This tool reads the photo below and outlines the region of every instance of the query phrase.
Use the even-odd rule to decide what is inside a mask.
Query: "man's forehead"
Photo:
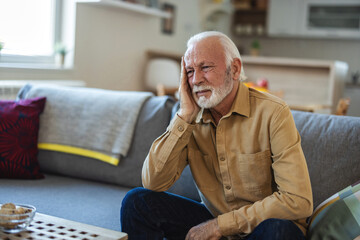
[[[213,64],[217,61],[225,60],[224,59],[225,55],[223,49],[221,45],[209,44],[203,41],[194,44],[190,46],[187,50],[184,55],[184,58],[186,65],[201,65],[205,63],[213,63]]]
[[[212,38],[207,38],[209,39],[205,39],[195,42],[189,46],[186,52],[189,53],[205,51],[213,50],[217,49],[221,49],[222,47],[219,40]]]

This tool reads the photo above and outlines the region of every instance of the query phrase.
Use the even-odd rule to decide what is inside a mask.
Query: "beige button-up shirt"
[[[211,212],[217,218],[221,233],[225,236],[240,234],[249,234],[259,223],[269,218],[276,218],[293,220],[305,234],[306,225],[305,220],[312,213],[313,207],[311,186],[306,161],[303,154],[300,137],[289,108],[283,101],[273,96],[250,89],[240,83],[236,98],[229,113],[222,117],[216,126],[209,111],[205,109],[201,110],[194,124],[188,124],[177,116],[172,120],[166,132],[155,140],[144,163],[142,173],[142,179],[144,187],[157,191],[166,191],[180,176],[185,166],[189,164],[202,201]]]

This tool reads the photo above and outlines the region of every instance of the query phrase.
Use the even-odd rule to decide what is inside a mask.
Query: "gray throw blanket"
[[[139,112],[145,100],[152,96],[152,93],[146,92],[115,91],[98,89],[55,86],[35,85],[36,86],[27,85],[18,93],[18,98],[29,98],[45,96],[47,99],[44,111],[40,117],[39,143],[46,143],[64,145],[97,152],[118,159],[122,156],[126,156],[131,144],[133,134]]]

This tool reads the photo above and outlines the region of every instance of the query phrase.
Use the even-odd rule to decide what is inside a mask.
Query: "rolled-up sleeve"
[[[167,129],[167,131],[154,141],[143,165],[142,172],[142,182],[144,187],[156,191],[165,191],[172,186],[175,181],[180,177],[181,173],[187,164],[187,144],[189,143],[193,130],[195,126],[186,122],[176,115],[170,123]],[[166,168],[166,172],[162,170]]]

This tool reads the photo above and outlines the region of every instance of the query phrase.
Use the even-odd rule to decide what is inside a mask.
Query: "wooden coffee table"
[[[125,233],[107,229],[94,226],[77,222],[64,219],[43,214],[39,213],[36,213],[34,218],[29,227],[24,231],[19,233],[9,234],[0,231],[0,240],[49,240],[53,239],[58,240],[72,240],[76,239],[85,240],[127,240],[128,238],[127,234]]]

